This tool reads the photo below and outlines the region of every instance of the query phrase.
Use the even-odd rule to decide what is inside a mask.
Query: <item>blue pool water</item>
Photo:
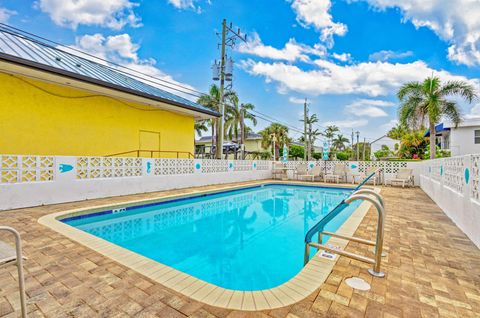
[[[317,222],[352,191],[343,189],[272,184],[268,185],[190,198],[147,206],[130,208],[125,211],[113,213],[109,211],[88,216],[67,218],[63,222],[200,279],[225,288],[240,290],[260,290],[274,287],[286,282],[298,273],[303,267],[304,237],[309,228]],[[333,231],[338,229],[360,203],[356,202],[345,209],[327,225],[326,230]]]

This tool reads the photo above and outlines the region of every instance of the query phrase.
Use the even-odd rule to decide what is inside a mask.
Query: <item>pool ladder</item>
[[[324,250],[331,253],[347,257],[370,264],[373,264],[373,268],[367,270],[371,275],[377,277],[384,277],[385,273],[381,271],[381,262],[382,256],[386,256],[383,252],[384,228],[385,208],[383,198],[377,192],[372,189],[363,188],[355,191],[353,194],[343,201],[328,214],[307,233],[305,240],[304,266],[307,264],[310,258],[310,248],[313,247],[319,250]],[[352,202],[357,200],[363,200],[371,202],[376,208],[378,215],[376,240],[372,241],[357,237],[341,235],[324,230],[325,225],[337,215],[342,210]],[[326,235],[375,247],[375,256],[372,258],[343,250],[339,250],[322,244],[323,235]],[[312,242],[311,239],[315,231],[318,232],[318,243]]]

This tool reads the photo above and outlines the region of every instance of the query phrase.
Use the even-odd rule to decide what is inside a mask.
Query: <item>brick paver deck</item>
[[[372,278],[366,271],[368,265],[341,256],[328,279],[316,292],[297,304],[279,309],[260,312],[238,312],[216,308],[199,303],[172,291],[113,261],[38,224],[37,219],[43,215],[69,209],[160,196],[155,193],[95,200],[0,212],[0,224],[12,226],[21,231],[24,243],[24,252],[28,259],[25,266],[29,316],[34,317],[251,317],[435,317],[480,317],[480,251],[420,189],[383,188],[382,193],[387,203],[387,212],[385,232],[385,246],[389,254],[384,260],[383,267],[387,275],[384,279]],[[15,266],[0,269],[0,317],[18,317],[19,302]],[[376,222],[376,212],[371,208],[355,235],[373,239]],[[357,291],[347,286],[344,281],[350,276],[359,276],[370,282],[372,287],[370,291]],[[347,250],[372,254],[370,249],[350,242]],[[168,191],[161,194],[172,194],[180,191]]]

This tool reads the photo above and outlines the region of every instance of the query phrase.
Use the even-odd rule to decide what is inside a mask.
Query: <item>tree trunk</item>
[[[241,159],[244,160],[245,160],[245,145],[244,147],[245,140],[245,136],[244,117],[244,113],[242,109],[240,115],[241,115],[240,126],[240,133],[241,141],[240,139],[241,149]]]
[[[436,138],[435,123],[432,121],[430,121],[430,159],[435,159],[436,155]]]
[[[215,143],[215,120],[212,120],[211,131],[211,143],[210,154],[213,154],[213,147]]]

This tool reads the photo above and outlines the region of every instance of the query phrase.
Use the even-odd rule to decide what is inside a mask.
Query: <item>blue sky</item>
[[[480,51],[480,2],[462,0],[445,2],[441,0],[335,0],[242,0],[154,0],[48,0],[28,1],[0,0],[0,21],[25,30],[168,80],[175,81],[205,92],[212,83],[210,65],[219,56],[217,31],[221,28],[221,20],[225,18],[248,34],[249,43],[238,45],[231,53],[235,61],[234,86],[242,101],[254,103],[258,111],[268,114],[301,129],[302,98],[310,100],[310,110],[320,117],[319,129],[331,123],[340,126],[343,133],[349,136],[352,130],[360,131],[361,136],[371,140],[383,135],[395,122],[398,103],[394,93],[403,82],[421,79],[433,73],[443,80],[461,79],[469,81],[479,89]],[[460,103],[465,117],[480,116],[480,105],[478,101],[470,105]],[[260,120],[255,130],[259,130],[270,123]]]

